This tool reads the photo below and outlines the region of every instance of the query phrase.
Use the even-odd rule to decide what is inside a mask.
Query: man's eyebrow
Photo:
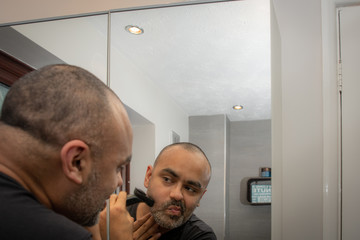
[[[189,180],[188,182],[187,180],[187,184],[194,186],[201,189],[202,187],[201,183],[197,181],[195,181]]]
[[[166,169],[162,169],[161,172],[165,172],[170,174],[174,177],[178,178],[179,176],[175,171],[169,168],[164,168]]]
[[[161,172],[165,172],[170,174],[171,175],[176,178],[179,178],[179,175],[173,170],[169,168],[164,168],[166,169],[162,169]],[[201,183],[197,181],[189,180],[185,182],[189,185],[191,185],[201,189],[202,187]]]

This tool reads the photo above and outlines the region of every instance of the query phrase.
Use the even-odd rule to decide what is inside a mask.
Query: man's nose
[[[174,186],[171,190],[170,194],[170,198],[171,198],[178,201],[183,199],[182,188],[181,184],[178,184]]]

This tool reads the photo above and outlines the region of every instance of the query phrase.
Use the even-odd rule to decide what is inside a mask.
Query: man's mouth
[[[171,214],[169,215],[173,215],[180,216],[182,214],[182,210],[181,207],[172,205],[173,206],[169,206],[167,209],[167,212]]]

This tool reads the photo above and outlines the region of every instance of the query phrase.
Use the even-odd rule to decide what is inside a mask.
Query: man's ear
[[[148,188],[150,179],[152,174],[152,172],[153,168],[150,164],[147,168],[145,177],[144,181],[144,185],[147,189]]]
[[[90,150],[87,144],[80,140],[71,140],[65,144],[62,148],[60,153],[61,157],[63,171],[66,177],[77,184],[82,184],[85,178],[86,180],[89,173],[90,173],[91,167]]]

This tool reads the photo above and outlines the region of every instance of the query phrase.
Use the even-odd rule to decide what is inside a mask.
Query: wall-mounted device
[[[267,205],[271,204],[272,187],[271,186],[271,178],[265,177],[261,177],[257,178],[249,178],[247,181],[247,198],[248,202],[252,205]]]

